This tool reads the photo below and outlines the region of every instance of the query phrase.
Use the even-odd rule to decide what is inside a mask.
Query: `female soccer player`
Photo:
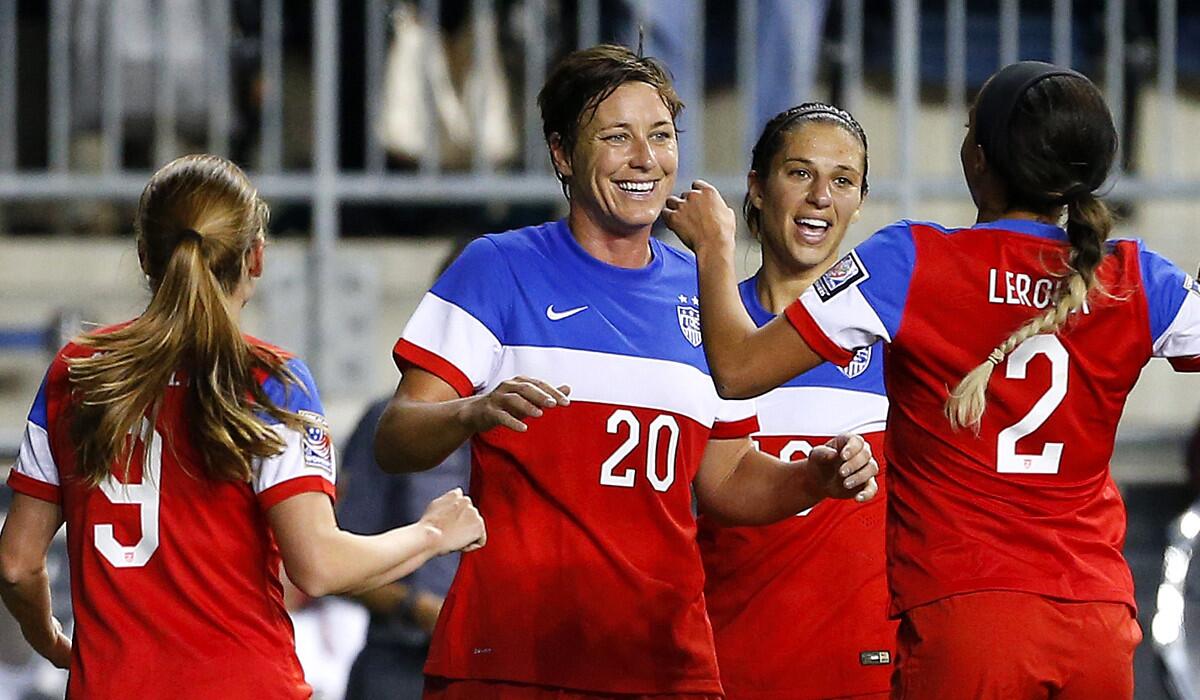
[[[92,698],[310,698],[298,661],[278,577],[281,557],[289,577],[309,595],[370,589],[408,574],[432,556],[484,544],[483,523],[469,500],[456,490],[433,501],[419,523],[367,538],[340,531],[333,517],[334,457],[317,391],[303,362],[239,332],[239,315],[263,269],[267,208],[238,166],[215,156],[187,156],[169,163],[152,177],[141,197],[136,223],[138,254],[153,296],[138,319],[77,338],[57,354],[36,397],[9,484],[16,493],[0,538],[0,593],[34,649],[60,667],[70,668],[68,696]],[[45,555],[52,536],[66,520],[75,626],[73,643],[51,614]]]
[[[721,694],[691,509],[693,489],[703,511],[730,522],[765,523],[793,515],[827,496],[866,500],[875,492],[875,465],[862,438],[835,437],[799,462],[787,463],[753,450],[748,437],[757,428],[752,405],[720,401],[708,374],[700,344],[694,263],[689,256],[653,240],[649,234],[673,185],[678,160],[674,119],[682,107],[662,66],[617,46],[600,46],[571,53],[553,70],[540,94],[544,134],[569,202],[568,219],[474,240],[424,298],[394,349],[403,376],[376,434],[377,461],[388,471],[429,469],[469,438],[473,445],[472,491],[497,536],[487,549],[463,560],[432,638],[425,697],[451,700],[489,698],[713,698]]]
[[[700,273],[706,351],[722,395],[757,395],[826,359],[845,365],[856,350],[882,340],[889,344],[885,371],[891,404],[888,420],[888,561],[893,613],[901,617],[895,694],[903,698],[1119,698],[1132,696],[1132,653],[1139,640],[1130,571],[1121,554],[1125,512],[1108,467],[1121,409],[1144,364],[1152,357],[1186,358],[1200,354],[1200,291],[1185,273],[1133,240],[1106,242],[1113,221],[1096,192],[1108,175],[1118,144],[1111,117],[1097,88],[1079,73],[1042,63],[1024,62],[1008,66],[989,79],[974,104],[962,150],[964,175],[978,210],[977,225],[962,230],[906,220],[883,229],[833,266],[776,320],[757,330],[738,299],[732,265],[734,215],[704,183],[669,204],[668,223],[695,249]],[[1180,360],[1176,366],[1194,370],[1196,361]]]
[[[880,495],[865,505],[831,500],[773,525],[758,527],[723,527],[707,516],[699,519],[701,552],[706,572],[705,597],[713,628],[723,686],[729,700],[815,699],[836,697],[887,698],[897,624],[889,620],[884,555],[885,491],[880,473]],[[749,229],[762,246],[762,265],[757,274],[739,284],[740,299],[756,325],[764,325],[804,291],[834,263],[849,224],[856,219],[867,191],[867,141],[863,129],[851,115],[826,103],[806,103],[776,115],[766,125],[754,148],[743,211]],[[884,389],[882,343],[860,349],[848,368],[826,363],[757,399],[760,431],[752,437],[760,449],[786,460],[804,456],[813,446],[841,433],[860,433],[872,446],[874,455],[882,455],[887,403]]]

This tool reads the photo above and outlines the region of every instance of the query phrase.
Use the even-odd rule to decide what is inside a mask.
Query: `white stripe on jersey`
[[[1187,293],[1179,310],[1169,326],[1154,342],[1153,355],[1157,357],[1188,357],[1200,355],[1200,296],[1190,292]]]
[[[286,445],[283,452],[268,458],[257,460],[253,483],[254,493],[259,494],[279,484],[295,478],[307,476],[319,476],[335,484],[335,456],[331,450],[328,469],[311,465],[305,458],[305,437],[303,433],[281,424],[271,425]]]
[[[806,386],[792,387],[785,386],[773,390],[757,399],[760,429],[758,435],[794,435],[833,436],[847,432],[863,434],[885,430],[889,399],[882,395],[839,388]]]
[[[800,297],[801,302],[817,324],[830,340],[840,347],[850,351],[874,344],[879,338],[891,343],[891,338],[885,326],[857,286],[838,291],[827,301],[822,301],[811,285]]]
[[[695,367],[678,362],[576,349],[523,346],[505,347],[496,378],[481,391],[489,391],[501,382],[517,375],[537,378],[556,386],[565,384],[571,387],[570,399],[574,400],[665,411],[686,416],[707,427],[712,427],[715,418],[721,422],[735,422],[755,415],[755,401],[730,401],[719,398],[710,377]]]
[[[31,421],[27,421],[27,425],[14,467],[17,472],[41,482],[58,486],[60,482],[57,466],[53,458],[46,429]]]
[[[467,311],[431,293],[426,293],[402,333],[402,338],[420,347],[436,353],[464,373],[477,392],[490,378],[494,377],[501,350],[501,343],[486,326]]]

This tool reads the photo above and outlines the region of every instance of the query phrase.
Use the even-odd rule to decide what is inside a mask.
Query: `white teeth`
[[[619,181],[617,184],[619,188],[625,191],[639,193],[647,193],[653,190],[655,185],[653,181],[646,182],[624,181]]]
[[[802,218],[797,221],[798,224],[814,228],[825,229],[829,227],[829,222],[817,219],[807,218]]]

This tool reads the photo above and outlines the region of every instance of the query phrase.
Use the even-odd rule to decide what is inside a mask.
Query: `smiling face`
[[[748,183],[751,203],[760,211],[758,234],[762,244],[764,257],[786,270],[797,273],[828,267],[835,259],[849,224],[856,218],[863,200],[862,189],[866,155],[860,139],[839,124],[822,121],[805,122],[784,135],[785,142],[772,159],[767,173],[750,172]]]
[[[570,185],[572,213],[577,209],[604,233],[622,237],[648,231],[660,214],[673,189],[678,160],[676,134],[670,111],[655,87],[643,82],[629,82],[622,85],[600,103],[592,117],[581,125],[572,152],[567,156],[559,142],[551,145],[555,165]]]

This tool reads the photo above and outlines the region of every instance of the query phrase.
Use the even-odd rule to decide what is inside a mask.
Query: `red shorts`
[[[903,612],[898,633],[897,668],[893,676],[893,699],[900,700],[963,698],[1007,700],[1117,700],[1133,698],[1133,653],[1142,636],[1130,607],[1117,603],[1056,601],[1036,594],[1004,591],[987,591],[953,596]]]
[[[423,700],[723,700],[723,695],[685,693],[679,694],[651,694],[647,695],[608,693],[593,693],[545,686],[497,681],[450,679],[426,675]]]

